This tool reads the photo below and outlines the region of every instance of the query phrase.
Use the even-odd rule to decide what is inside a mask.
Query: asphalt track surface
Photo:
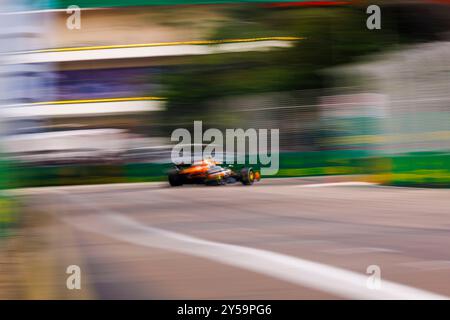
[[[19,191],[28,204],[28,210],[37,217],[42,212],[52,217],[51,222],[41,221],[37,227],[42,234],[59,233],[48,240],[48,254],[54,262],[52,269],[63,275],[67,264],[80,265],[82,272],[82,290],[89,291],[88,298],[107,299],[393,299],[407,298],[414,299],[446,298],[450,296],[450,191],[445,189],[421,189],[389,187],[324,178],[266,179],[255,186],[230,185],[214,187],[196,186],[168,187],[165,183],[83,186],[32,189]],[[381,273],[381,282],[372,282],[369,272],[379,266]],[[60,298],[72,298],[66,291]]]

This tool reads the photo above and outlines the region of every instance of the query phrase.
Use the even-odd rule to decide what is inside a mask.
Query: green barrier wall
[[[372,175],[382,175],[386,177],[383,182],[395,185],[441,187],[450,187],[450,153],[414,153],[391,156],[374,156],[365,151],[342,150],[344,151],[333,151],[284,153],[280,154],[280,168],[278,174],[271,177],[293,177],[327,175],[365,174]],[[12,168],[13,174],[9,187],[30,187],[87,184],[128,182],[165,181],[170,164],[139,163],[137,164],[117,165],[49,166],[38,167],[16,166]]]
[[[425,152],[421,153],[411,153],[389,158],[391,165],[391,171],[392,173],[389,179],[389,183],[393,185],[402,186],[433,187],[450,187],[450,153],[432,152]]]
[[[10,165],[4,161],[3,162],[0,157],[0,240],[10,234],[12,229],[18,220],[17,208],[18,206],[15,199],[9,196],[5,193],[4,189],[10,187]]]

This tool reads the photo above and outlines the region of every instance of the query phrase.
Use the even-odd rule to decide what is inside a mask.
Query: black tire
[[[168,176],[168,178],[170,186],[174,187],[176,186],[180,186],[184,183],[183,182],[181,178],[178,174],[177,172],[170,172]]]
[[[252,168],[243,168],[241,171],[241,180],[242,184],[247,185],[251,185],[253,184],[255,180],[255,176],[254,172]]]

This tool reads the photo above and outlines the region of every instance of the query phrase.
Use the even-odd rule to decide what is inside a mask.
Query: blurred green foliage
[[[391,48],[408,39],[397,33],[395,22],[395,16],[383,15],[383,29],[373,31],[366,28],[367,15],[364,7],[279,9],[248,6],[228,8],[229,19],[211,33],[211,39],[247,38],[275,36],[294,36],[307,38],[296,43],[293,47],[273,50],[265,52],[232,53],[192,57],[175,72],[162,77],[165,91],[161,94],[168,98],[167,116],[173,121],[189,121],[208,112],[208,101],[226,96],[232,96],[268,92],[326,88],[333,85],[323,71],[331,67],[356,61],[367,55]]]

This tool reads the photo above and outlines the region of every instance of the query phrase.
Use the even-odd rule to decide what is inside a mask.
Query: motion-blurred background
[[[124,182],[164,181],[171,150],[170,133],[177,128],[191,128],[195,119],[203,121],[204,128],[278,128],[280,132],[280,169],[276,177],[363,175],[367,181],[399,186],[450,187],[450,4],[445,0],[348,1],[258,1],[50,0],[2,0],[0,8],[0,119],[1,185],[2,189]],[[15,199],[3,194],[0,209],[0,231],[6,238],[11,226],[18,222]],[[372,3],[381,7],[381,29],[368,30],[366,9]],[[79,29],[66,11],[72,4],[81,7]]]
[[[155,180],[164,175],[158,163],[167,162],[170,134],[174,128],[191,127],[194,120],[202,120],[206,128],[280,128],[281,176],[365,173],[385,173],[384,180],[389,183],[446,186],[450,183],[448,152],[450,138],[449,91],[449,6],[442,1],[381,1],[381,29],[369,30],[366,26],[368,1],[302,1],[298,2],[232,1],[142,1],[83,1],[76,4],[81,8],[79,29],[67,25],[74,22],[66,9],[73,3],[69,1],[3,1],[1,25],[2,41],[1,87],[2,119],[2,154],[11,166],[9,183],[11,187],[20,187],[82,183]]]

